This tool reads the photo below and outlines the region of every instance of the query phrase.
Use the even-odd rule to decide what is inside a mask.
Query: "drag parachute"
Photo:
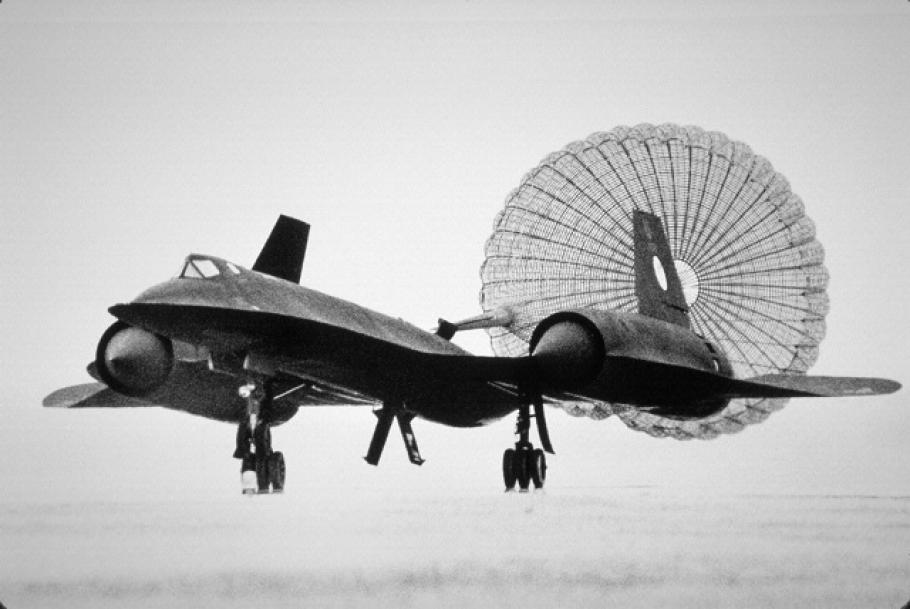
[[[612,309],[636,313],[632,213],[636,209],[657,215],[662,220],[689,307],[692,330],[716,343],[726,353],[738,378],[775,373],[804,374],[817,358],[818,345],[825,332],[828,275],[823,263],[824,253],[802,204],[784,177],[746,145],[696,127],[638,125],[594,134],[546,157],[507,198],[487,242],[482,270],[481,304],[486,313],[507,308],[513,316],[509,326],[488,329],[495,354],[503,356],[527,355],[530,336],[539,321],[557,311],[576,308]],[[715,437],[761,421],[786,403],[785,399],[735,399],[722,411],[705,419],[685,422],[649,414],[626,405],[584,401],[563,403],[568,413],[600,419],[615,414],[629,427],[655,436],[682,439]]]

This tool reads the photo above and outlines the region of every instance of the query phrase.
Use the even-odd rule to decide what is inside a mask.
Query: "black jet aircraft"
[[[527,357],[475,357],[449,341],[457,330],[509,325],[510,311],[502,309],[457,323],[441,320],[436,333],[299,285],[310,225],[281,215],[251,270],[213,256],[190,254],[177,277],[148,289],[131,302],[108,309],[117,320],[102,335],[88,373],[99,382],[61,389],[43,400],[50,407],[121,407],[157,405],[237,425],[236,458],[240,459],[244,493],[282,491],[285,483],[285,458],[272,448],[270,428],[288,421],[300,407],[328,404],[375,405],[378,420],[364,460],[377,466],[394,419],[398,424],[411,463],[423,463],[410,422],[415,416],[453,427],[481,426],[517,411],[516,444],[502,456],[505,489],[542,487],[546,474],[545,452],[553,452],[545,420],[544,403],[570,399],[624,403],[666,417],[695,420],[719,412],[734,398],[761,397],[777,398],[865,395],[895,392],[901,385],[886,379],[776,375],[737,380],[721,349],[690,329],[687,306],[660,219],[636,210],[633,219],[638,314],[596,309],[561,310],[543,319],[533,332]],[[536,424],[542,451],[530,442],[531,420]]]

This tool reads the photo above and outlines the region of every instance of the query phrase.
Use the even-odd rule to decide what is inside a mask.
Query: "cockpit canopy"
[[[225,276],[237,275],[241,272],[238,267],[231,263],[222,260],[200,255],[192,254],[185,259],[183,266],[178,276],[179,278],[200,279],[213,279]]]

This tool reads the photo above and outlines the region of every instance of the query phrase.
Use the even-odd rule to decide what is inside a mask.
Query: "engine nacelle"
[[[577,312],[566,311],[554,314],[541,321],[535,329],[529,342],[529,350],[544,383],[564,389],[584,385],[594,380],[600,373],[604,364],[606,349],[602,334],[594,321]]]
[[[119,321],[108,328],[102,336],[97,346],[95,364],[102,381],[116,392],[132,397],[140,397],[150,394],[164,384],[174,367],[174,356],[172,343],[169,339]]]
[[[596,399],[662,409],[661,415],[697,418],[715,412],[726,404],[729,399],[714,394],[708,377],[703,376],[704,372],[731,377],[732,371],[726,358],[712,345],[687,328],[644,316],[614,311],[576,310],[556,313],[542,320],[533,332],[529,347],[542,386],[559,390],[580,391]]]

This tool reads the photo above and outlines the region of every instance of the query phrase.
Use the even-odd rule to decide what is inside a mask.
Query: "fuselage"
[[[148,289],[130,303],[113,306],[110,311],[122,321],[172,340],[177,357],[192,361],[208,360],[211,367],[242,353],[246,368],[235,373],[283,374],[343,388],[378,401],[398,400],[422,417],[452,426],[475,426],[504,416],[518,408],[516,385],[484,379],[453,378],[437,366],[441,356],[472,357],[452,342],[403,321],[294,283],[244,269],[216,257],[190,255],[180,276]],[[664,364],[730,376],[729,364],[714,346],[687,329],[641,315],[599,310],[564,311],[543,321],[531,341],[531,353],[545,363],[547,354],[534,352],[541,333],[560,321],[565,326],[577,324],[594,344],[585,357],[599,357],[590,370],[567,383],[541,381],[547,391],[566,390],[587,398],[677,411],[681,417],[699,416],[723,406],[727,401],[710,400],[679,385],[647,377],[647,363]],[[573,354],[587,353],[570,341],[562,362],[573,362]]]
[[[475,426],[511,413],[517,406],[513,391],[482,381],[454,385],[426,375],[421,366],[421,355],[470,355],[451,342],[404,321],[300,285],[244,269],[216,257],[192,255],[187,260],[205,260],[214,267],[207,277],[180,276],[147,289],[130,303],[113,306],[110,311],[121,320],[173,340],[179,358],[181,351],[195,358],[242,353],[251,355],[258,368],[344,388],[379,401],[394,399],[404,401],[410,409],[428,419],[455,426]]]
[[[149,288],[132,301],[133,304],[160,304],[210,307],[268,313],[303,319],[322,325],[342,328],[370,338],[422,352],[446,354],[466,354],[463,349],[407,322],[297,284],[245,269],[216,257],[191,255],[188,260],[208,260],[218,267],[218,274],[207,277],[178,277]]]

